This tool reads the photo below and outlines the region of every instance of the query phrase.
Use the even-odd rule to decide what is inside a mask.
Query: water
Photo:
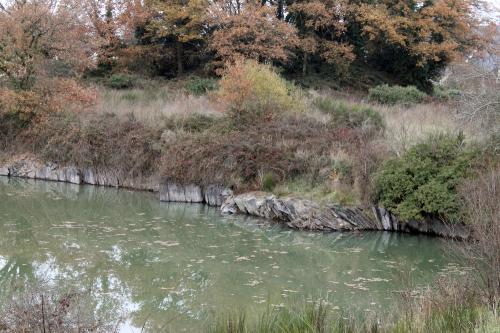
[[[445,256],[440,239],[387,233],[341,234],[337,233],[325,234],[292,231],[263,220],[241,216],[221,216],[218,210],[201,205],[160,203],[153,194],[114,189],[4,178],[0,176],[0,303],[9,299],[14,291],[43,280],[55,285],[88,290],[99,312],[113,317],[124,315],[123,332],[138,332],[145,322],[151,333],[167,327],[174,332],[200,330],[214,314],[229,310],[244,309],[254,314],[269,306],[280,306],[296,300],[323,300],[339,311],[348,308],[363,312],[389,312],[396,305],[397,291],[401,289],[401,278],[411,272],[411,279],[420,286],[430,284],[437,276],[457,268]]]

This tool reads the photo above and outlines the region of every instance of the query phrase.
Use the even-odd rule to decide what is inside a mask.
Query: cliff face
[[[321,205],[309,200],[287,197],[279,198],[272,194],[263,192],[250,192],[234,196],[231,190],[219,184],[204,186],[193,184],[180,184],[166,178],[154,177],[135,177],[112,170],[98,170],[91,168],[78,168],[74,166],[60,166],[56,164],[42,162],[32,157],[20,156],[0,164],[0,175],[12,177],[20,177],[44,180],[66,182],[76,184],[85,184],[129,188],[159,192],[160,201],[177,202],[200,203],[221,207],[221,212],[225,214],[246,214],[272,220],[286,225],[295,229],[317,231],[388,231],[429,234],[445,237],[465,239],[469,238],[469,230],[462,224],[448,224],[436,219],[429,219],[422,221],[402,221],[383,208],[375,207],[368,208],[352,207],[344,207],[337,205]]]

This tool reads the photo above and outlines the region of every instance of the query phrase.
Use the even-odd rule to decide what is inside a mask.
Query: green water
[[[344,234],[335,233],[325,234],[292,231],[266,221],[242,216],[221,216],[218,210],[201,205],[160,203],[153,194],[114,189],[4,178],[0,176],[0,300],[8,300],[14,291],[43,280],[55,285],[88,290],[98,311],[114,316],[123,316],[122,332],[138,332],[145,322],[148,331],[155,332],[168,329],[173,332],[200,330],[215,313],[242,308],[254,314],[269,306],[277,306],[299,299],[322,299],[336,309],[353,309],[364,312],[390,312],[396,304],[401,278],[411,271],[411,280],[422,286],[429,284],[438,276],[456,268],[444,255],[442,241],[433,238],[384,233]]]

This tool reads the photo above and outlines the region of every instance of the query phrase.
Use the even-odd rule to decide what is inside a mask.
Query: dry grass
[[[135,119],[147,125],[155,126],[160,123],[166,118],[175,117],[187,117],[194,114],[200,114],[212,116],[216,116],[220,114],[216,109],[215,104],[206,96],[198,96],[190,95],[181,89],[175,89],[166,85],[160,86],[130,89],[122,90],[116,90],[105,88],[100,88],[101,92],[101,97],[96,107],[96,112],[102,114],[113,114],[121,118]]]
[[[156,126],[163,123],[164,119],[174,117],[183,119],[198,114],[214,117],[221,116],[220,108],[216,99],[205,96],[196,96],[188,94],[177,82],[176,86],[169,84],[157,84],[140,88],[121,90],[114,90],[106,88],[100,88],[101,96],[96,108],[96,113],[107,114],[113,114],[123,119],[134,119],[150,126]],[[342,101],[349,105],[361,105],[374,108],[381,113],[384,118],[386,126],[385,137],[385,144],[393,153],[400,155],[410,147],[430,134],[436,132],[444,132],[457,133],[463,130],[468,138],[476,137],[480,134],[478,130],[459,122],[451,105],[440,103],[419,104],[411,106],[391,106],[375,105],[367,102],[361,96],[354,94],[348,95],[330,91],[308,91],[310,101],[317,97],[328,97]],[[325,123],[328,117],[310,106],[306,117]]]
[[[467,137],[471,137],[472,133],[469,129],[459,125],[450,106],[445,104],[429,103],[431,104],[419,104],[409,107],[398,106],[388,107],[379,106],[379,110],[384,117],[386,124],[386,130],[385,137],[386,143],[391,150],[399,156],[416,143],[421,141],[433,133],[440,132],[444,132],[456,134],[463,130]]]
[[[329,91],[321,91],[317,92],[311,91],[310,95],[316,97],[320,96],[324,97],[328,97],[342,101],[349,105],[360,105],[375,108],[383,117],[386,125],[384,139],[384,143],[389,149],[392,152],[399,156],[416,143],[424,139],[433,133],[442,132],[457,134],[461,131],[465,134],[467,139],[472,140],[482,140],[484,136],[480,129],[469,124],[460,121],[456,109],[455,105],[447,103],[422,103],[409,106],[399,105],[389,106],[370,103],[362,96],[357,94],[346,94],[341,92]]]

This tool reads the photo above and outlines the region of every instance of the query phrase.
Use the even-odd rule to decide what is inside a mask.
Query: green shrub
[[[210,128],[217,123],[217,118],[207,115],[198,113],[194,113],[186,117],[172,117],[167,119],[165,124],[165,128],[172,130],[176,130],[181,129],[185,131],[192,132],[201,132]]]
[[[338,176],[342,179],[351,179],[353,176],[353,168],[352,164],[347,161],[343,160],[336,160],[334,164],[334,172],[338,174]]]
[[[456,222],[459,218],[459,200],[456,190],[457,186],[468,174],[476,154],[475,150],[466,148],[463,139],[462,135],[455,136],[443,134],[429,136],[427,140],[411,148],[400,158],[390,160],[385,163],[375,178],[376,202],[404,219],[412,219],[421,220],[425,217],[438,217],[447,221]]]
[[[266,173],[262,176],[261,183],[261,187],[263,191],[267,191],[269,192],[273,190],[276,186],[276,182],[277,182],[275,175],[272,173]]]
[[[459,90],[446,88],[438,85],[434,87],[433,92],[433,96],[440,101],[447,101],[457,99],[460,97],[461,93]]]
[[[126,89],[131,88],[134,86],[134,82],[135,80],[133,76],[126,74],[113,74],[112,76],[107,79],[106,84],[108,87],[115,89]]]
[[[121,97],[122,99],[130,102],[134,102],[138,100],[139,99],[139,95],[137,92],[133,91],[126,91]]]
[[[400,103],[401,104],[412,104],[419,103],[423,102],[427,95],[423,92],[419,90],[414,86],[408,86],[404,87],[400,86],[391,86],[384,84],[369,89],[369,99],[383,104],[389,104],[391,105]]]
[[[193,76],[186,84],[186,90],[192,94],[197,95],[203,95],[209,92],[217,89],[218,85],[216,80],[208,78],[202,78],[197,76]]]
[[[333,121],[337,126],[342,127],[356,128],[363,127],[373,127],[377,129],[384,129],[384,122],[382,116],[374,109],[368,106],[359,104],[351,105],[341,101],[337,101],[326,98],[317,98],[314,102],[315,106],[322,112],[331,116]]]

